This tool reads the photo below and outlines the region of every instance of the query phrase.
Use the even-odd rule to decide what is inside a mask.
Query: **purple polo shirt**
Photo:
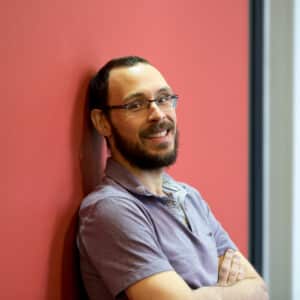
[[[79,213],[80,221],[78,236],[78,245],[80,252],[80,261],[82,277],[90,300],[101,300],[126,299],[125,292],[126,288],[138,281],[154,274],[172,270],[177,272],[186,282],[193,289],[216,284],[218,277],[218,256],[223,255],[227,248],[237,249],[236,247],[222,227],[218,222],[201,196],[195,189],[185,184],[176,182],[168,175],[164,173],[163,190],[174,199],[182,204],[188,226],[173,212],[167,204],[169,200],[168,197],[159,197],[149,192],[135,177],[119,164],[110,158],[107,163],[106,174],[100,186],[83,200]]]

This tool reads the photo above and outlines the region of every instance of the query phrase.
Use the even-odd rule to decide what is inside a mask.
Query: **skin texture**
[[[231,285],[245,278],[245,275],[249,278],[251,277],[251,274],[246,274],[245,273],[245,267],[243,261],[242,255],[238,252],[233,251],[232,249],[228,249],[224,255],[220,257],[219,258],[219,272],[218,285],[221,286],[226,286]],[[255,276],[255,274],[253,274],[253,279]]]
[[[188,286],[177,273],[172,271],[160,273],[149,277],[136,283],[128,288],[126,292],[129,299],[132,300],[183,300],[181,299],[190,300],[265,300],[269,299],[265,284],[262,279],[246,259],[238,252],[232,252],[231,254],[220,258],[220,271],[222,268],[223,261],[225,264],[224,269],[219,276],[219,281],[217,286],[207,287],[200,288],[196,290],[191,290]],[[244,279],[233,282],[228,282],[231,270],[231,265],[227,264],[227,260],[233,262],[233,258],[239,256],[239,264],[244,270]],[[227,283],[220,285],[220,280],[221,276],[223,281],[227,277]]]
[[[124,110],[110,110],[109,118],[102,110],[94,109],[91,114],[91,118],[95,127],[99,133],[108,138],[112,157],[138,178],[141,183],[151,192],[159,196],[163,195],[162,184],[162,177],[163,167],[150,170],[141,169],[128,160],[122,151],[117,147],[115,135],[116,132],[133,147],[138,148],[148,155],[160,157],[168,155],[175,150],[175,137],[177,132],[176,113],[174,108],[168,111],[162,111],[155,103],[151,103],[149,109],[137,114],[132,114]],[[244,256],[240,253],[229,250],[219,260],[219,277],[217,285],[212,287],[203,287],[196,290],[191,290],[184,280],[174,271],[158,273],[137,282],[126,289],[125,293],[130,300],[211,300],[269,300],[264,282]],[[132,67],[125,67],[113,69],[110,74],[109,80],[108,105],[118,105],[126,103],[138,95],[153,100],[162,90],[174,93],[171,88],[160,72],[151,65],[140,63]],[[161,122],[172,125],[172,129],[165,135],[161,137],[148,135],[153,125]]]
[[[158,195],[162,195],[162,177],[163,168],[158,168],[154,170],[143,170],[130,163],[118,149],[113,132],[117,130],[119,135],[130,144],[140,148],[146,153],[153,156],[164,156],[173,152],[175,147],[176,123],[176,117],[175,108],[166,112],[162,111],[155,103],[151,103],[149,109],[136,114],[129,113],[125,110],[111,110],[109,118],[105,113],[98,109],[94,109],[91,114],[91,118],[95,127],[100,134],[108,138],[112,157],[126,168],[138,178],[145,186],[151,192]],[[171,88],[159,71],[150,65],[146,64],[138,64],[128,68],[116,68],[111,71],[109,79],[109,105],[120,105],[134,99],[137,95],[142,96],[148,99],[154,99],[161,91],[173,93]],[[172,124],[173,129],[169,131],[166,137],[160,138],[155,138],[145,137],[144,133],[148,131],[153,125],[161,122]]]

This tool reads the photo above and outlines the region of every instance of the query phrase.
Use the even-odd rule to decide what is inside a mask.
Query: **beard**
[[[179,135],[178,130],[176,130],[174,140],[174,145],[172,149],[166,153],[160,154],[155,154],[149,153],[146,148],[136,142],[137,143],[133,143],[125,139],[120,133],[117,128],[116,129],[110,121],[110,123],[112,132],[115,144],[116,147],[121,154],[131,165],[143,170],[153,170],[172,165],[176,161],[178,149],[178,137]],[[145,137],[149,134],[153,133],[158,130],[167,129],[169,134],[170,132],[168,131],[175,130],[173,123],[163,121],[150,126],[145,130],[140,133],[140,137]],[[163,143],[157,146],[162,150],[168,146]]]

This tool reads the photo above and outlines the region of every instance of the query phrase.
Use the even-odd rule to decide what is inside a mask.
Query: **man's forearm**
[[[193,291],[193,300],[252,300],[269,300],[268,293],[266,287],[264,283],[261,279],[246,279],[238,282],[230,286],[224,286],[204,287]]]

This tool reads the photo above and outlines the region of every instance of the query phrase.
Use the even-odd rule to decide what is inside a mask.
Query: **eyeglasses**
[[[124,109],[130,112],[137,112],[148,109],[153,102],[163,111],[167,111],[173,109],[175,109],[177,104],[178,99],[178,95],[172,94],[174,95],[161,95],[156,98],[152,100],[146,99],[140,98],[142,99],[137,99],[125,104],[121,105],[104,106],[100,108],[104,110],[117,109]]]

